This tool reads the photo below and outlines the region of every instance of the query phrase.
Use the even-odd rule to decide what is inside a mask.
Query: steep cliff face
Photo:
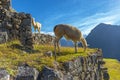
[[[87,37],[86,39],[88,43],[90,46],[88,47],[97,48],[101,48],[103,51],[103,56],[106,57],[115,58],[120,60],[120,53],[119,55],[120,51],[120,41],[119,43],[120,39],[120,34],[119,36],[120,32],[120,26],[114,25],[110,25],[102,23],[98,25],[91,31],[91,32]]]

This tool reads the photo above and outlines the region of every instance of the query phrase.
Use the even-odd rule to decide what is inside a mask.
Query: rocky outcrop
[[[32,38],[31,23],[31,16],[32,15],[21,12],[21,13],[14,12],[10,9],[12,9],[10,4],[10,0],[1,0],[0,3],[0,35],[2,35],[2,37],[0,37],[0,43],[7,42],[5,41],[10,41],[14,39],[19,39],[22,44],[24,47],[32,49],[33,48],[32,44],[33,44]],[[9,38],[4,38],[4,37],[8,37]],[[8,34],[5,34],[6,33]]]

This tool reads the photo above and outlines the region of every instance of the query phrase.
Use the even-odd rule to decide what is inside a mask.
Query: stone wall
[[[0,9],[1,7],[8,10],[10,9],[10,6],[11,2],[10,4],[11,0],[0,0]]]
[[[87,57],[79,57],[70,61],[69,61],[61,64],[63,65],[62,68],[58,69],[53,69],[46,67],[42,70],[40,77],[40,79],[38,80],[109,80],[109,75],[107,71],[107,68],[104,68],[103,65],[104,64],[106,63],[103,61],[102,53],[101,50],[98,50],[96,53],[92,54]]]
[[[107,68],[105,68],[102,66],[106,63],[103,60],[102,54],[101,50],[96,51],[98,52],[93,53],[86,57],[83,57],[79,56],[79,57],[69,61],[68,62],[60,63],[55,62],[55,64],[54,62],[55,68],[50,68],[46,66],[44,66],[44,68],[40,72],[34,68],[30,67],[28,66],[30,65],[25,64],[21,66],[18,67],[18,73],[17,73],[15,78],[10,79],[10,76],[8,80],[108,80],[110,79],[109,75],[107,71]],[[0,70],[0,74],[5,75],[5,76],[0,77],[0,79],[5,78],[10,75],[7,74],[9,73],[1,73],[1,72]]]
[[[45,44],[49,45],[53,45],[54,37],[48,34],[46,34],[34,33],[33,36],[34,43],[37,44],[45,45]]]
[[[27,47],[28,48],[32,48],[33,41],[32,40],[31,22],[31,15],[29,14],[23,13],[25,12],[18,13],[12,10],[10,3],[10,0],[1,0],[0,3],[0,35],[5,34],[3,33],[7,33],[6,37],[8,36],[8,38],[1,37],[0,38],[0,43],[7,42],[5,41],[10,41],[14,39],[19,39],[23,46]]]

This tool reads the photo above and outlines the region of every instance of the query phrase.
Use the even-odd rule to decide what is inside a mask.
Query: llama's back
[[[67,38],[66,39],[70,40],[70,39],[76,42],[80,40],[80,38],[82,35],[81,31],[75,27],[70,25],[64,25],[65,29],[64,28],[65,32],[65,35],[63,35]]]
[[[41,28],[41,23],[37,22],[36,23],[37,27]]]
[[[81,36],[83,35],[81,34],[80,30],[73,26],[65,24],[59,24],[55,26],[54,29],[54,33],[56,29],[57,31],[56,32],[63,35],[67,40],[79,41]],[[55,34],[56,36],[58,35],[56,34]]]

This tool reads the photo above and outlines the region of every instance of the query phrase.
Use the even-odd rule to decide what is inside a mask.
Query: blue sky
[[[94,27],[100,23],[104,23],[116,25],[120,25],[120,0],[12,0],[12,6],[16,11],[21,12],[29,13],[34,17],[36,21],[40,22],[42,25],[41,32],[46,33],[53,34],[53,29],[56,24],[62,24],[60,23],[68,24],[72,25],[80,29],[83,33],[84,34],[88,34]]]

